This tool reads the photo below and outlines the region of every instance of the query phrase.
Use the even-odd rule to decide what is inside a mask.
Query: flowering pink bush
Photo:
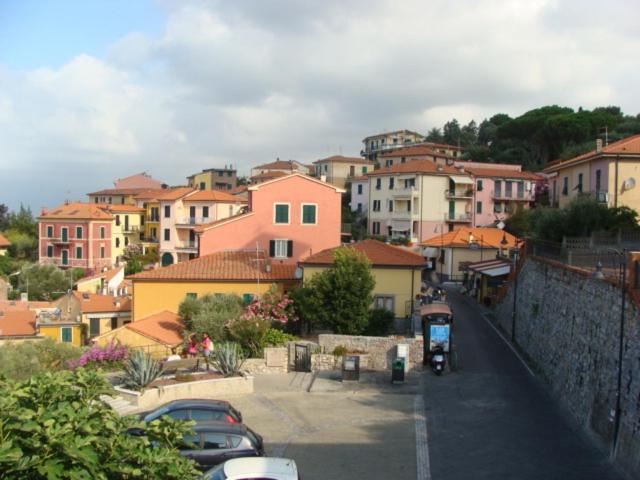
[[[276,291],[270,290],[261,297],[253,301],[246,309],[242,317],[245,318],[252,318],[257,317],[270,322],[278,322],[285,324],[291,321],[297,321],[298,319],[293,310],[293,300],[289,298],[286,294],[281,295]]]
[[[82,366],[93,365],[111,365],[126,360],[129,355],[129,348],[116,342],[112,342],[103,348],[97,345],[93,346],[82,354],[80,358],[69,362],[69,368],[74,369]]]

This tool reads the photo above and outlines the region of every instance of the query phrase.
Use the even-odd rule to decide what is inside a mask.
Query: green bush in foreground
[[[45,371],[56,371],[68,368],[68,362],[79,359],[83,350],[70,344],[58,343],[48,338],[43,340],[15,343],[9,342],[0,347],[0,374],[15,380],[23,380]]]
[[[23,382],[0,379],[0,478],[41,480],[74,479],[123,480],[160,478],[173,480],[200,478],[193,462],[180,455],[177,447],[185,434],[189,433],[189,424],[165,418],[152,422],[146,427],[147,437],[131,436],[126,433],[129,428],[143,426],[133,417],[122,417],[98,399],[101,394],[111,393],[111,387],[99,372],[81,368],[73,372],[67,371],[41,374]]]

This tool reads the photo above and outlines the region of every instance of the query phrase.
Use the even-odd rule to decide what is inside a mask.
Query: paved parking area
[[[390,389],[370,384],[344,384],[324,378],[315,381],[311,392],[307,392],[311,378],[302,374],[256,376],[256,392],[252,395],[229,398],[233,405],[242,411],[245,423],[264,437],[268,455],[289,457],[295,459],[305,480],[348,479],[416,479],[416,434],[414,414],[415,395],[410,385]]]

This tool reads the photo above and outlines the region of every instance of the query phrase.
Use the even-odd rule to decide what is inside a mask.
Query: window
[[[61,327],[61,341],[64,343],[71,343],[72,341],[72,327]]]
[[[393,164],[393,160],[391,159],[389,159],[385,161],[385,167],[391,167]]]
[[[105,227],[100,227],[100,238],[103,239],[105,238],[105,231],[106,233]]]
[[[128,237],[124,237],[124,245],[125,247],[128,246],[129,242],[129,238]]]
[[[502,191],[502,182],[498,180],[496,180],[495,183],[495,197],[501,197]]]
[[[415,187],[415,178],[410,178],[412,179],[405,179],[404,182],[404,188],[410,188]]]
[[[141,226],[143,226],[145,222],[145,218],[144,215],[140,215],[140,222]]]
[[[116,317],[112,317],[110,320],[110,326],[111,330],[118,328],[118,318]]]
[[[601,170],[599,169],[597,169],[595,173],[595,186],[596,192],[599,192],[601,189]]]
[[[82,227],[76,227],[76,238],[78,239],[82,239],[83,235],[83,231]]]
[[[208,432],[204,432],[202,435],[204,440],[203,445],[203,449],[223,449],[227,448],[227,439],[225,434],[216,433]]]
[[[164,241],[170,241],[170,229],[164,229]]]
[[[49,225],[51,226],[47,226],[47,236],[48,238],[52,238],[54,234],[53,235],[54,228],[53,230],[53,226]]]
[[[205,182],[200,182],[199,186],[200,190],[205,190],[206,186]]]
[[[61,230],[61,239],[63,242],[67,242],[68,240],[68,229],[67,227],[63,227]]]
[[[389,189],[393,189],[394,187],[394,182],[395,178],[394,177],[390,177],[389,180]]]
[[[494,206],[494,212],[497,213],[501,213],[502,211],[502,203],[495,203]]]
[[[171,214],[171,209],[170,205],[166,205],[165,207],[164,205],[164,218],[170,218]]]
[[[521,199],[524,198],[525,183],[523,182],[518,182],[517,185],[517,197]]]
[[[76,247],[76,259],[82,259],[82,247]]]
[[[376,181],[376,190],[380,190],[381,188],[381,178],[377,178]]]
[[[385,309],[391,312],[395,312],[394,305],[394,296],[390,295],[376,295],[374,298],[374,308]]]
[[[293,241],[284,239],[270,240],[269,252],[271,257],[280,258],[289,258],[293,256]]]
[[[583,191],[583,175],[584,174],[580,173],[578,175],[578,183],[576,187],[577,191],[580,193],[584,192]]]
[[[368,172],[368,168],[367,166],[363,166],[362,169],[362,173],[365,174]]]
[[[380,222],[372,222],[372,233],[375,235],[379,235],[380,233]]]
[[[476,213],[478,214],[482,214],[482,202],[480,201],[479,200],[476,204]]]
[[[289,204],[275,204],[275,222],[273,223],[280,224],[289,224]]]
[[[481,180],[477,180],[477,191],[482,191],[483,189],[483,181]]]
[[[179,410],[174,410],[169,413],[168,416],[173,419],[176,420],[188,420],[189,418],[189,413],[188,409],[177,409]],[[193,443],[199,444],[199,441],[196,436],[196,440]]]
[[[54,247],[52,245],[48,245],[47,248],[47,257],[53,257]]]
[[[204,206],[202,209],[202,217],[204,218],[208,218],[209,216],[209,208],[208,206]]]
[[[115,247],[118,248],[120,247],[120,239],[121,238],[117,237],[115,239]]]
[[[186,297],[189,299],[197,299],[197,293],[191,292],[190,292],[186,294]]]
[[[357,206],[357,212],[360,213],[362,212],[362,203],[358,203]]]
[[[380,200],[374,200],[373,202],[373,206],[372,208],[374,212],[379,212],[380,210]]]
[[[105,248],[106,247],[102,246],[100,248],[100,258],[105,258]]]
[[[115,217],[115,225],[118,226],[120,225],[120,217],[121,216],[117,215]]]
[[[191,409],[191,419],[197,421],[226,421],[226,416],[223,411],[219,411],[203,409]]]
[[[313,225],[317,223],[316,218],[316,212],[317,206],[313,204],[302,204],[302,224]]]
[[[159,208],[157,207],[151,207],[151,221],[158,222],[159,220]]]
[[[406,157],[401,157],[401,163],[406,163]]]
[[[388,200],[388,210],[389,212],[393,212],[393,200]]]
[[[511,181],[505,181],[505,193],[507,198],[512,198],[513,192],[513,182]]]
[[[100,318],[90,318],[89,333],[91,337],[100,335]]]
[[[358,195],[362,195],[363,191],[363,186],[362,184],[358,184],[357,187],[357,193]]]
[[[562,195],[566,196],[568,193],[569,186],[568,181],[569,180],[568,177],[563,177],[563,184]]]

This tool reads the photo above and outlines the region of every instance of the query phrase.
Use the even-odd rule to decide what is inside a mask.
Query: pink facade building
[[[55,265],[61,268],[84,268],[89,273],[97,271],[103,268],[112,266],[111,243],[114,217],[94,204],[80,203],[69,203],[50,210],[44,210],[39,218],[39,263],[45,265]]]
[[[284,264],[292,264],[322,250],[340,245],[341,219],[341,195],[345,191],[323,181],[298,173],[295,173],[249,187],[249,196],[247,212],[222,220],[203,225],[196,228],[199,238],[199,256],[227,250],[264,250],[268,252],[271,259]]]

